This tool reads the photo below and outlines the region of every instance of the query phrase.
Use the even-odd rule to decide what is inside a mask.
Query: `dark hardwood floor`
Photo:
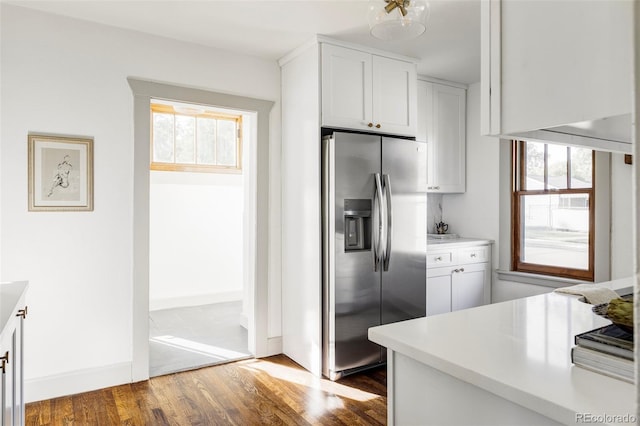
[[[273,357],[247,360],[158,377],[142,382],[28,404],[26,408],[26,425],[33,425],[267,425],[274,424],[297,425],[386,425],[386,371],[384,367],[373,369],[333,382],[313,376],[284,355]]]

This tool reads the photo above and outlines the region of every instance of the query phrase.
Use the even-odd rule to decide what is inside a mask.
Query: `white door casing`
[[[149,326],[148,322],[149,304],[149,200],[150,128],[149,123],[150,99],[154,98],[219,106],[240,111],[255,112],[257,119],[257,133],[249,142],[253,155],[252,172],[246,187],[255,189],[251,204],[246,206],[247,210],[255,212],[255,227],[246,229],[246,237],[254,241],[253,263],[247,258],[244,266],[250,270],[246,284],[249,288],[249,301],[253,308],[248,311],[249,350],[257,357],[268,355],[268,296],[268,218],[269,162],[269,117],[275,102],[144,80],[128,78],[134,100],[134,166],[133,257],[132,267],[133,277],[132,338],[132,382],[147,380],[149,376]]]

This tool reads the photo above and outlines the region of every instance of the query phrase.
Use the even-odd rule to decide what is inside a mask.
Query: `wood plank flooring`
[[[26,425],[52,425],[224,425],[386,425],[386,369],[382,367],[349,376],[337,382],[333,382],[313,376],[283,354],[272,357],[241,361],[153,378],[148,381],[114,387],[86,393],[28,404],[26,408]]]

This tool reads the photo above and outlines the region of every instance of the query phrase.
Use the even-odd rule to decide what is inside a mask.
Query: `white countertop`
[[[439,239],[427,238],[427,250],[430,251],[436,250],[453,248],[482,245],[493,244],[492,240],[474,238],[458,237],[460,238],[443,239]]]
[[[618,415],[635,414],[635,385],[573,366],[570,357],[575,335],[610,323],[610,321],[596,315],[591,311],[592,305],[583,303],[576,298],[554,293],[549,293],[450,313],[395,323],[368,329],[370,340],[471,384],[565,424],[575,423],[576,413]],[[632,278],[600,284],[615,290],[633,286]]]
[[[0,336],[4,334],[5,328],[17,310],[18,303],[22,309],[23,307],[25,291],[28,286],[28,282],[24,281],[14,282],[0,283]]]

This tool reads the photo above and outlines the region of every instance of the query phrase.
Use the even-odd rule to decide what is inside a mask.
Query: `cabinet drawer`
[[[458,263],[463,264],[475,263],[488,262],[490,253],[489,251],[490,247],[488,246],[483,246],[479,247],[475,247],[463,249],[460,249]]]
[[[427,267],[435,267],[451,265],[455,262],[454,253],[453,249],[452,251],[448,251],[430,252],[427,253]]]

